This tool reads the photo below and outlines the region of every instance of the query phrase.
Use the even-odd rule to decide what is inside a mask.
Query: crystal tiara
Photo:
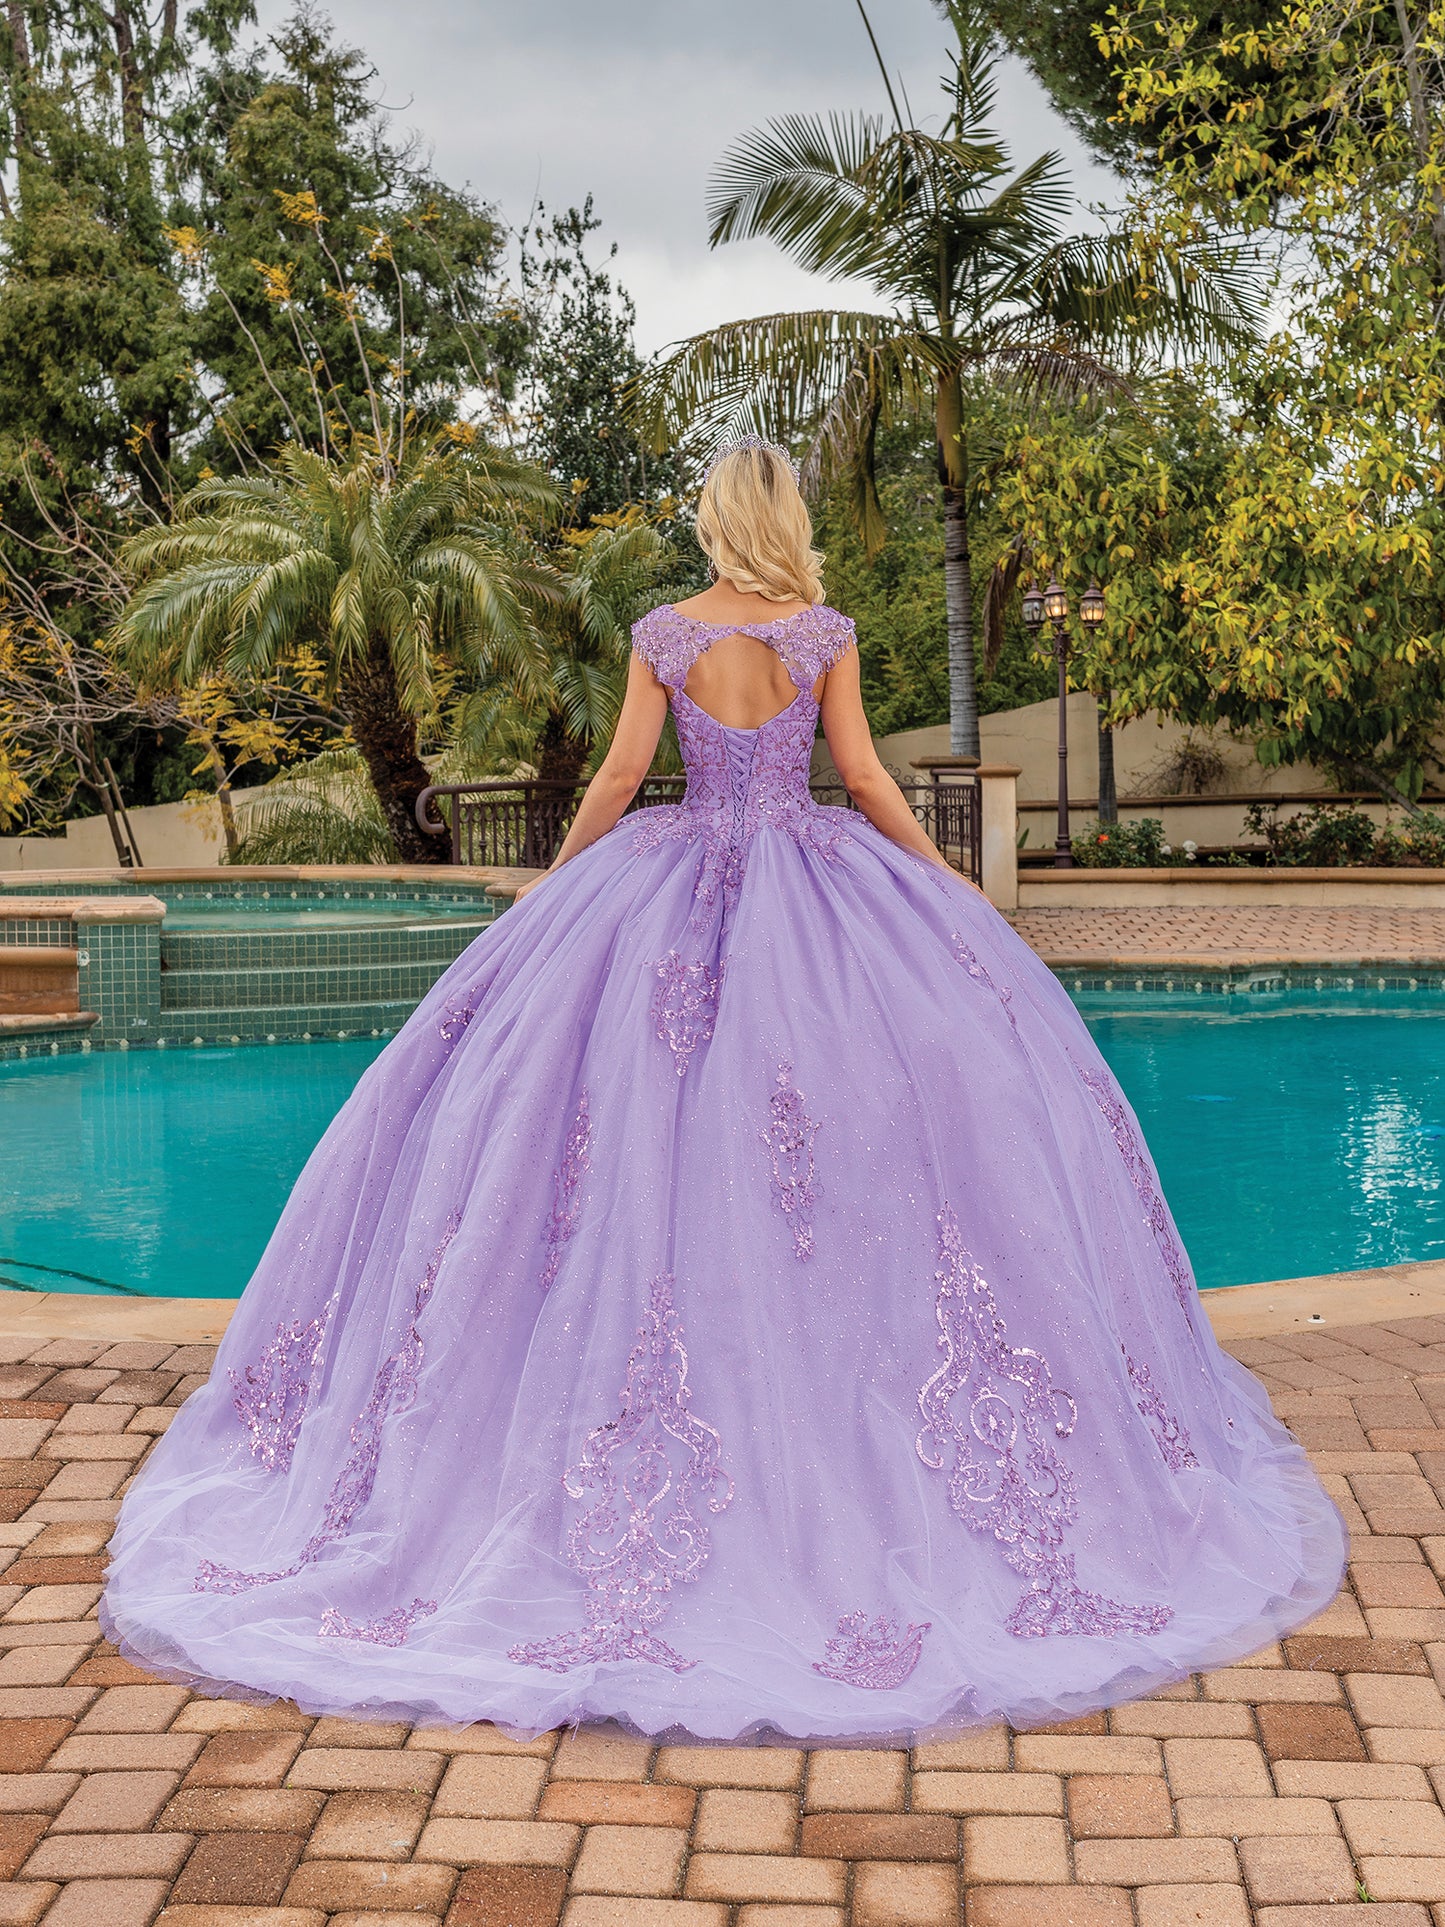
[[[795,482],[800,482],[801,471],[798,463],[787,448],[755,434],[749,433],[725,442],[716,451],[704,475],[704,485],[718,466],[726,457],[743,450],[752,449],[765,450],[778,456],[787,463],[792,472]]]

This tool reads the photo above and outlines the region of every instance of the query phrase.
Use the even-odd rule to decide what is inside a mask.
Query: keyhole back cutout
[[[739,631],[718,636],[691,664],[682,688],[692,703],[722,727],[745,730],[759,729],[785,712],[798,697],[799,689],[775,649],[763,640]],[[820,699],[825,677],[819,675],[814,686],[814,699]]]

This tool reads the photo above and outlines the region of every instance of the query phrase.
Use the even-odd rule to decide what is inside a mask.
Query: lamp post
[[[1058,812],[1054,865],[1059,868],[1073,867],[1070,831],[1068,778],[1067,691],[1069,646],[1069,600],[1066,592],[1055,576],[1042,593],[1031,580],[1022,597],[1021,615],[1031,634],[1037,638],[1046,620],[1052,624],[1058,681]],[[1091,582],[1079,601],[1079,618],[1089,632],[1096,630],[1104,618],[1104,595],[1097,582]]]

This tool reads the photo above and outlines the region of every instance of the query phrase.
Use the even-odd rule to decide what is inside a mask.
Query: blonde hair
[[[724,451],[709,470],[700,495],[696,524],[697,540],[720,574],[740,591],[756,593],[775,601],[798,599],[812,605],[823,601],[822,554],[812,546],[812,524],[790,461],[783,451],[767,445],[746,445]]]

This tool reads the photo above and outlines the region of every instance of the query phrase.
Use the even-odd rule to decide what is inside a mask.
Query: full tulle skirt
[[[540,1730],[593,1718],[697,1739],[901,1739],[1004,1718],[1024,1726],[1072,1716],[1250,1653],[1318,1613],[1338,1589],[1345,1543],[1341,1518],[1254,1379],[1216,1346],[1134,1117],[1060,984],[980,896],[843,812],[817,812],[818,834],[759,828],[744,865],[657,810],[627,819],[481,934],[367,1071],[310,1159],[231,1323],[210,1382],[183,1405],[124,1503],[102,1607],[106,1631],[143,1667],[211,1691],[294,1698],[304,1709]]]

